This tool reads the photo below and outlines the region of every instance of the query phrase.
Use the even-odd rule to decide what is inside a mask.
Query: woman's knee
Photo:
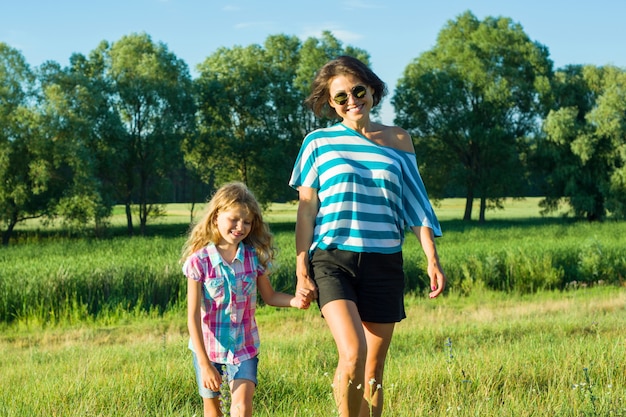
[[[356,369],[360,368],[364,368],[367,360],[367,348],[366,344],[357,343],[357,344],[342,349],[338,352],[339,356],[339,360],[347,367]]]

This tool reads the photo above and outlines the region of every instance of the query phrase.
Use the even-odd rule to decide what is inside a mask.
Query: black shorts
[[[406,317],[404,306],[404,294],[405,282],[402,252],[390,254],[350,252],[338,249],[324,250],[316,249],[313,253],[310,263],[310,273],[318,288],[318,302],[320,309],[326,304],[332,301],[342,299],[355,302],[363,322],[386,323],[398,322]]]

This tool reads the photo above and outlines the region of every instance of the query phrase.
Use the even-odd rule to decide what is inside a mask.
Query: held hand
[[[312,279],[307,276],[301,278],[299,275],[298,277],[296,289],[296,296],[304,297],[309,303],[313,300],[317,298],[317,289]]]
[[[300,309],[307,309],[310,307],[310,303],[311,301],[305,297],[299,294],[297,295],[291,299],[290,305],[293,307]]]

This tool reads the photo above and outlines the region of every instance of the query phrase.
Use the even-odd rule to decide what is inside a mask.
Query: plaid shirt
[[[189,278],[203,283],[203,304],[201,308],[203,337],[208,356],[211,361],[219,363],[237,364],[258,355],[260,341],[255,316],[257,289],[257,277],[265,272],[259,262],[253,247],[240,243],[234,260],[229,264],[222,259],[214,244],[210,244],[191,255],[183,265],[183,273]]]

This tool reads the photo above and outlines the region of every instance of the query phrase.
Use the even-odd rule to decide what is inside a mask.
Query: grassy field
[[[524,219],[540,217],[539,198],[533,197],[522,199],[505,199],[505,209],[499,210],[488,210],[486,214],[487,221],[501,219]],[[440,220],[461,220],[465,209],[465,199],[459,198],[452,198],[438,201],[435,210]],[[291,222],[295,221],[297,206],[296,201],[292,202],[272,204],[265,213],[266,219],[272,223]],[[166,215],[160,219],[156,219],[157,223],[187,222],[191,219],[192,204],[173,204],[167,206]],[[115,212],[114,224],[122,224],[125,220],[122,209],[118,208]],[[479,212],[479,201],[475,200],[473,207],[472,219],[477,221]],[[204,203],[193,206],[194,217],[200,214],[204,207]],[[547,218],[559,218],[564,214],[563,209],[547,216]]]
[[[626,416],[626,365],[624,360],[626,317],[626,293],[619,289],[605,287],[570,291],[565,293],[545,292],[531,296],[503,296],[492,293],[476,293],[470,297],[448,296],[434,301],[410,296],[407,302],[408,318],[398,325],[390,353],[384,383],[386,416],[401,417],[432,416],[564,416]],[[201,416],[201,408],[194,384],[183,310],[162,316],[122,319],[108,325],[81,324],[54,328],[15,328],[4,331],[0,337],[0,385],[0,415],[9,417],[38,416]],[[317,310],[300,311],[262,307],[258,315],[262,344],[259,385],[255,398],[255,416],[280,417],[327,417],[336,415],[331,398],[331,381],[336,359],[332,341]]]
[[[587,224],[562,220],[558,215],[540,219],[536,198],[508,202],[505,211],[488,212],[486,225],[461,223],[463,200],[445,200],[437,209],[445,234],[437,242],[450,285],[444,297],[432,301],[423,296],[425,281],[423,254],[414,238],[407,238],[405,264],[412,289],[407,296],[407,319],[398,325],[391,349],[384,382],[386,417],[460,416],[626,416],[626,287],[626,223]],[[33,222],[21,227],[18,243],[0,250],[0,416],[201,416],[201,401],[197,394],[187,342],[184,291],[186,286],[177,260],[190,217],[190,204],[167,207],[166,215],[154,221],[150,237],[128,238],[115,234],[107,239],[71,239]],[[262,340],[259,385],[255,399],[255,416],[288,417],[335,417],[331,384],[336,358],[332,340],[315,306],[307,311],[262,307],[257,311]],[[294,204],[273,205],[267,213],[280,251],[274,285],[289,292],[293,287],[293,236]],[[122,211],[113,218],[113,227],[124,227]]]

